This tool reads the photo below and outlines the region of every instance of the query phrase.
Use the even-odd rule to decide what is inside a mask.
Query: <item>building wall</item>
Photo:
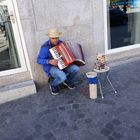
[[[42,0],[40,3],[40,0],[19,0],[17,1],[21,22],[24,34],[25,40],[26,45],[29,56],[31,67],[34,79],[36,81],[37,85],[43,85],[47,83],[47,77],[44,73],[40,65],[36,64],[36,58],[40,48],[41,44],[42,44],[48,39],[46,35],[47,32],[50,27],[57,27],[62,31],[63,35],[61,39],[64,40],[74,41],[80,43],[82,46],[85,57],[87,64],[86,66],[81,67],[81,72],[83,72],[88,69],[91,70],[92,68],[93,63],[95,59],[95,56],[98,51],[104,51],[104,47],[103,43],[104,41],[103,30],[104,30],[102,25],[103,21],[103,16],[102,12],[103,10],[103,6],[101,1],[89,0],[53,0]]]
[[[47,84],[47,77],[44,73],[40,65],[36,64],[36,58],[39,51],[41,45],[48,39],[46,35],[47,32],[50,27],[58,27],[63,33],[62,40],[66,40],[73,41],[80,43],[82,46],[85,57],[86,62],[86,66],[81,67],[81,72],[85,72],[89,70],[92,70],[93,64],[95,60],[96,54],[99,52],[105,52],[104,20],[104,4],[102,0],[40,0],[17,0],[18,7],[23,30],[30,61],[32,71],[34,79],[39,86]],[[118,53],[115,58],[116,59],[120,58]],[[110,55],[110,61],[114,55]],[[122,54],[119,55],[122,57]],[[128,53],[128,55],[130,54],[132,53]]]

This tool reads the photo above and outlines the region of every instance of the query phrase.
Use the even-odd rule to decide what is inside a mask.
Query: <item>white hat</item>
[[[49,38],[60,37],[60,36],[62,33],[56,28],[51,28],[48,33],[49,34],[47,34]]]

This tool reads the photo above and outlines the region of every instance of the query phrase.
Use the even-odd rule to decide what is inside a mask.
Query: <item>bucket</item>
[[[87,72],[86,75],[88,79],[89,85],[89,95],[91,99],[96,99],[97,97],[97,73],[95,72]]]

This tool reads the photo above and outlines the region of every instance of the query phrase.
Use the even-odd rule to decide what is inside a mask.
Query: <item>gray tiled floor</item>
[[[99,93],[96,101],[89,99],[88,92],[88,85],[86,77],[82,75],[83,76],[78,77],[77,86],[76,90],[71,90],[63,89],[60,95],[56,96],[53,96],[49,94],[48,87],[46,87],[40,90],[37,95],[35,95],[11,102],[0,105],[0,140],[140,140],[140,74],[140,60],[135,60],[137,61],[124,63],[120,65],[113,67],[110,72],[110,78],[118,92],[116,96],[108,85],[104,91],[106,97],[102,100]]]

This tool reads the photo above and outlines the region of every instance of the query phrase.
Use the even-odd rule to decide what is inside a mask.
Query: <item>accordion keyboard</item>
[[[53,58],[58,60],[58,66],[60,69],[64,69],[66,67],[62,59],[62,55],[60,54],[59,53],[56,49],[55,47],[54,47],[50,49],[51,55],[52,53]]]

